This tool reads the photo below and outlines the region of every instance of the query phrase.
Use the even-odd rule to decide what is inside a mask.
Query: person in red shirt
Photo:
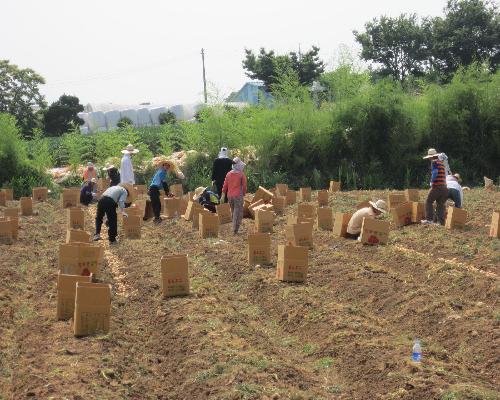
[[[223,199],[227,196],[232,213],[232,222],[233,234],[237,234],[243,218],[243,200],[247,190],[247,179],[243,171],[245,164],[237,157],[233,159],[232,170],[226,175],[222,189],[222,196],[221,203],[223,203]]]
[[[446,181],[446,175],[444,163],[439,158],[439,153],[434,149],[432,148],[428,150],[428,155],[422,158],[431,160],[431,167],[432,171],[431,182],[430,181],[431,188],[428,194],[425,205],[425,219],[420,222],[423,224],[432,224],[434,219],[434,202],[436,202],[437,220],[441,225],[445,225],[445,206],[448,196],[448,191]]]
[[[97,179],[97,173],[93,163],[88,161],[87,166],[83,173],[83,180],[85,183],[91,181],[91,179]]]

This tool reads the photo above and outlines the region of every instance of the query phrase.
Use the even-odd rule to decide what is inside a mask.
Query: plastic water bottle
[[[415,339],[412,352],[412,361],[416,362],[420,362],[421,360],[421,344],[419,339]]]

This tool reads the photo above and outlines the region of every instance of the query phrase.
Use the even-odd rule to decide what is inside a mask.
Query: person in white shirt
[[[125,183],[135,185],[135,180],[132,163],[131,156],[138,153],[139,149],[134,148],[133,144],[128,144],[126,148],[121,152],[124,154],[121,161],[120,174],[120,183]]]
[[[463,208],[463,189],[461,185],[461,178],[459,174],[455,174],[453,175],[447,175],[446,179],[446,183],[448,190],[448,199],[451,199],[454,203],[455,208]]]
[[[96,224],[96,232],[93,239],[95,241],[101,240],[100,234],[104,216],[105,214],[109,223],[108,230],[108,236],[110,244],[117,244],[116,235],[117,237],[117,216],[116,209],[119,208],[123,217],[128,217],[125,211],[126,203],[132,203],[135,198],[135,191],[133,186],[129,184],[119,184],[121,185],[109,187],[103,194],[97,205],[97,210],[95,222]]]
[[[375,202],[369,202],[371,206],[362,208],[355,212],[352,216],[348,224],[346,238],[353,239],[358,239],[360,235],[364,218],[369,218],[374,219],[376,216],[387,213],[387,206],[385,200],[378,200]]]

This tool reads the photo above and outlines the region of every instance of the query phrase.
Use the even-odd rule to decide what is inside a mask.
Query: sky
[[[382,15],[397,16],[403,13],[415,13],[420,16],[441,15],[446,0],[351,0],[265,1],[215,0],[209,1],[122,0],[2,0],[2,13],[0,27],[0,59],[6,59],[22,68],[32,68],[47,80],[40,90],[50,104],[63,93],[77,96],[82,104],[95,103],[135,104],[146,102],[169,105],[198,102],[203,100],[201,48],[205,49],[206,74],[210,98],[220,100],[249,80],[242,67],[245,47],[257,51],[262,47],[281,53],[309,49],[313,45],[319,46],[321,57],[331,70],[338,58],[340,48],[347,46],[355,56],[360,52],[351,31],[362,30],[365,22]]]

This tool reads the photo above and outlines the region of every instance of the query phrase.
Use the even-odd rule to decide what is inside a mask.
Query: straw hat
[[[423,159],[426,159],[438,156],[439,153],[434,148],[430,148],[428,151],[428,152],[427,156],[424,156]]]
[[[383,200],[378,200],[375,202],[369,201],[370,205],[377,210],[385,214],[386,212],[387,214],[387,206],[385,201]]]
[[[112,164],[108,163],[107,162],[103,168],[103,170],[107,170],[106,171],[111,169],[116,167]]]
[[[460,174],[456,173],[452,176],[454,176],[456,178],[458,182],[461,182],[462,180]]]
[[[171,172],[176,174],[180,179],[184,179],[184,176],[180,170],[176,162],[167,158],[164,156],[153,157],[152,163],[155,168],[159,168],[161,166],[165,165],[169,165],[169,169]]]
[[[127,199],[124,201],[127,203],[132,203],[135,201],[136,195],[136,191],[132,184],[125,183],[121,183],[118,185],[126,189],[127,189],[128,193]]]
[[[195,189],[193,197],[193,201],[197,201],[201,196],[205,190],[205,187],[199,187]]]
[[[128,144],[125,149],[121,151],[124,154],[137,154],[139,151],[139,149],[136,149],[133,144]]]

